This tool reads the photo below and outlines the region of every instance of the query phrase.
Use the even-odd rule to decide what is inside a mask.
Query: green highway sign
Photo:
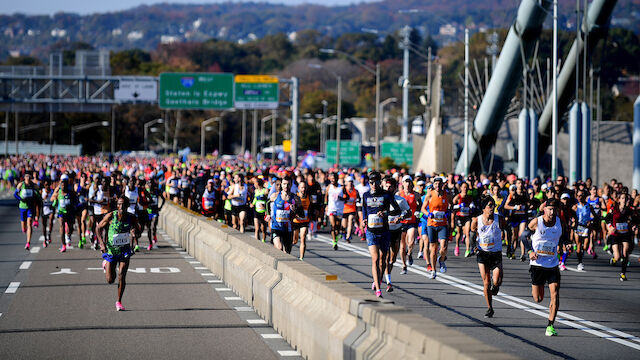
[[[382,142],[380,152],[382,157],[388,157],[394,160],[395,164],[401,164],[405,163],[409,166],[413,166],[413,147],[412,143],[390,142]]]
[[[233,102],[233,90],[234,78],[233,74],[227,73],[161,73],[159,84],[160,89],[159,94],[159,107],[165,109],[230,109],[234,107]]]
[[[279,102],[279,81],[277,77],[265,75],[235,75],[235,96],[234,100],[236,109],[277,109]]]
[[[341,140],[340,145],[340,165],[358,165],[362,162],[361,153],[360,142],[354,141],[345,140]],[[336,164],[336,140],[328,140],[326,143],[326,159],[329,164]]]

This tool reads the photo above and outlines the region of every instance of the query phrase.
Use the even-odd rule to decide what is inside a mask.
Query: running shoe
[[[467,258],[471,256],[471,251],[467,250],[465,252],[465,257]]]
[[[627,281],[627,279],[626,274],[621,273],[620,276],[620,281]]]
[[[62,246],[60,249],[61,254],[62,252],[66,252],[66,245],[62,245]]]
[[[387,292],[393,292],[394,288],[393,288],[392,284],[387,284],[386,291]]]
[[[157,243],[158,242],[157,237],[157,235],[154,235],[153,238],[153,243]]]
[[[494,310],[491,308],[489,308],[484,315],[485,318],[492,318],[494,314]]]
[[[419,259],[423,259],[423,252],[421,251],[419,251],[418,256]]]
[[[337,241],[333,241],[333,248],[334,250],[338,250],[338,245]]]
[[[115,304],[117,312],[118,311],[125,311],[125,309],[121,302],[119,301],[118,300]]]
[[[139,252],[140,250],[139,244],[138,246],[137,244],[134,248],[134,252]]]
[[[103,260],[102,263],[102,267],[104,272],[106,273],[106,269],[108,262],[107,260]]]
[[[93,243],[92,241],[92,246],[93,250],[98,250],[99,247],[98,242],[99,241],[94,241]]]
[[[593,250],[592,255],[594,260],[598,258],[598,256],[595,250],[594,252]]]
[[[560,263],[559,266],[559,270],[561,271],[565,271],[566,269],[566,267],[564,263]]]
[[[592,255],[592,249],[593,248],[589,247],[586,252],[588,253],[586,254]]]
[[[413,258],[411,254],[409,254],[408,257],[408,262],[409,266],[412,266],[413,264]]]
[[[382,298],[382,291],[380,290],[378,290],[375,292],[376,296],[376,297],[381,298]]]
[[[48,241],[46,240],[44,241],[43,242],[43,247],[46,248],[48,247]]]
[[[523,255],[525,254],[521,255],[520,260],[521,262],[525,262],[527,259],[525,255]]]
[[[152,243],[151,245],[150,243],[147,248],[148,251],[151,251],[153,247]]]
[[[446,256],[444,260],[441,260],[439,256],[438,258],[438,262],[440,266],[440,272],[442,273],[446,273],[447,269],[445,262],[446,260]]]
[[[25,250],[30,251],[30,243],[26,243],[25,248]]]
[[[70,235],[66,234],[68,235],[65,235],[65,238],[66,246],[70,246],[71,244],[71,239]]]
[[[79,240],[78,244],[78,248],[82,249],[83,247],[83,242],[84,236]]]
[[[500,292],[499,291],[500,287],[493,284],[492,283],[490,290],[491,294],[495,296],[496,295]]]
[[[579,271],[583,271],[584,269],[584,265],[581,263],[580,262],[577,266],[577,270]]]
[[[33,222],[33,226],[37,228],[39,225],[39,223],[37,219],[36,218]]]
[[[558,335],[553,325],[548,325],[546,329],[545,334],[547,336],[556,336]]]
[[[612,266],[616,266],[617,262],[617,260],[613,258],[610,258],[609,263]]]
[[[407,267],[403,267],[400,273],[400,274],[405,275],[403,274],[407,274]]]
[[[431,265],[432,264],[427,264],[427,271],[432,271],[433,269]]]
[[[454,255],[457,256],[459,256],[460,253],[459,248],[460,247],[456,246],[454,251]]]

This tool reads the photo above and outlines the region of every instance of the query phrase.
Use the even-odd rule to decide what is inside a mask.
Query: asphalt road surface
[[[114,305],[117,298],[117,284],[107,285],[98,250],[72,248],[65,253],[58,253],[57,229],[53,234],[54,242],[47,248],[42,248],[42,227],[35,229],[31,252],[24,251],[25,237],[20,228],[17,207],[13,201],[2,200],[0,206],[0,359],[179,359],[265,359],[291,358],[298,354],[272,329],[204,267],[174,245],[159,237],[158,248],[149,252],[144,250],[132,257],[123,304],[127,311],[117,312]]]
[[[585,254],[585,271],[577,272],[575,255],[567,261],[570,270],[562,272],[560,296],[560,310],[556,323],[557,337],[545,337],[549,301],[546,297],[541,304],[536,304],[532,299],[528,262],[504,259],[504,280],[499,296],[494,297],[494,318],[484,318],[486,304],[482,294],[482,283],[475,258],[453,257],[453,245],[449,246],[447,274],[439,274],[436,280],[428,278],[425,261],[417,258],[417,244],[414,249],[414,264],[407,275],[400,275],[401,265],[397,263],[392,272],[392,282],[396,290],[390,293],[383,292],[383,297],[418,313],[503,350],[527,359],[561,358],[566,359],[640,359],[640,266],[637,255],[631,258],[627,283],[619,281],[619,269],[608,265],[609,255],[599,251],[599,258],[595,260]],[[338,251],[333,251],[328,234],[319,234],[317,238],[308,242],[304,260],[365,289],[371,289],[371,263],[366,244],[358,239],[349,244],[341,241]],[[298,256],[300,250],[296,246],[291,254]]]

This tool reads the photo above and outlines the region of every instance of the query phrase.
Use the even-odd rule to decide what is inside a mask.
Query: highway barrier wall
[[[379,299],[369,292],[334,277],[322,270],[274,248],[271,244],[257,241],[249,234],[242,234],[229,227],[168,202],[161,211],[159,225],[191,255],[212,271],[250,305],[254,307],[257,313],[280,333],[284,339],[308,359],[492,359],[511,359],[515,357],[400,306],[387,299]]]

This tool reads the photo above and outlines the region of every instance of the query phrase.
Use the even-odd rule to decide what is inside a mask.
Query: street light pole
[[[241,154],[243,157],[246,150],[246,111],[244,108],[242,111],[242,129],[241,150]]]
[[[201,158],[205,158],[205,140],[206,126],[211,123],[219,119],[217,118],[219,117],[215,117],[203,121],[201,124]]]
[[[402,119],[401,142],[405,143],[408,142],[408,132],[409,122],[408,118],[409,86],[409,37],[411,28],[409,26],[405,26],[402,30],[403,34],[403,39],[402,46],[404,51],[403,62],[402,92],[402,101],[403,99],[402,107],[403,111],[402,115]]]
[[[71,145],[75,145],[75,133],[81,131],[86,130],[93,127],[102,126],[106,127],[110,125],[108,121],[100,121],[96,122],[74,126],[71,127]]]
[[[379,161],[378,161],[380,154],[379,155],[380,143],[380,120],[379,122],[377,118],[375,125],[376,151],[376,170],[378,170],[379,165]],[[397,102],[397,98],[393,97],[385,100],[380,103],[379,108],[376,112],[378,114],[382,117],[384,114],[384,107],[388,104]]]
[[[379,109],[380,101],[380,66],[378,62],[375,69],[376,87],[376,110],[375,108],[376,116],[376,127],[378,127],[380,122],[380,113]],[[379,171],[380,149],[379,134],[380,133],[376,132],[376,143],[375,148],[376,150],[375,169]]]
[[[338,101],[337,115],[336,138],[336,163],[339,169],[340,167],[340,153],[341,131],[341,122],[342,116],[341,112],[342,104],[342,78],[338,75]]]
[[[276,149],[275,151],[276,141],[276,136],[277,110],[272,110],[272,134],[271,138],[272,156],[271,162],[273,166],[275,163],[275,157]]]
[[[148,132],[149,127],[157,123],[162,123],[165,121],[161,118],[157,119],[155,119],[144,124],[144,133],[143,131],[144,137],[144,144],[143,142],[144,150],[147,151],[148,149],[148,144],[147,140]]]

